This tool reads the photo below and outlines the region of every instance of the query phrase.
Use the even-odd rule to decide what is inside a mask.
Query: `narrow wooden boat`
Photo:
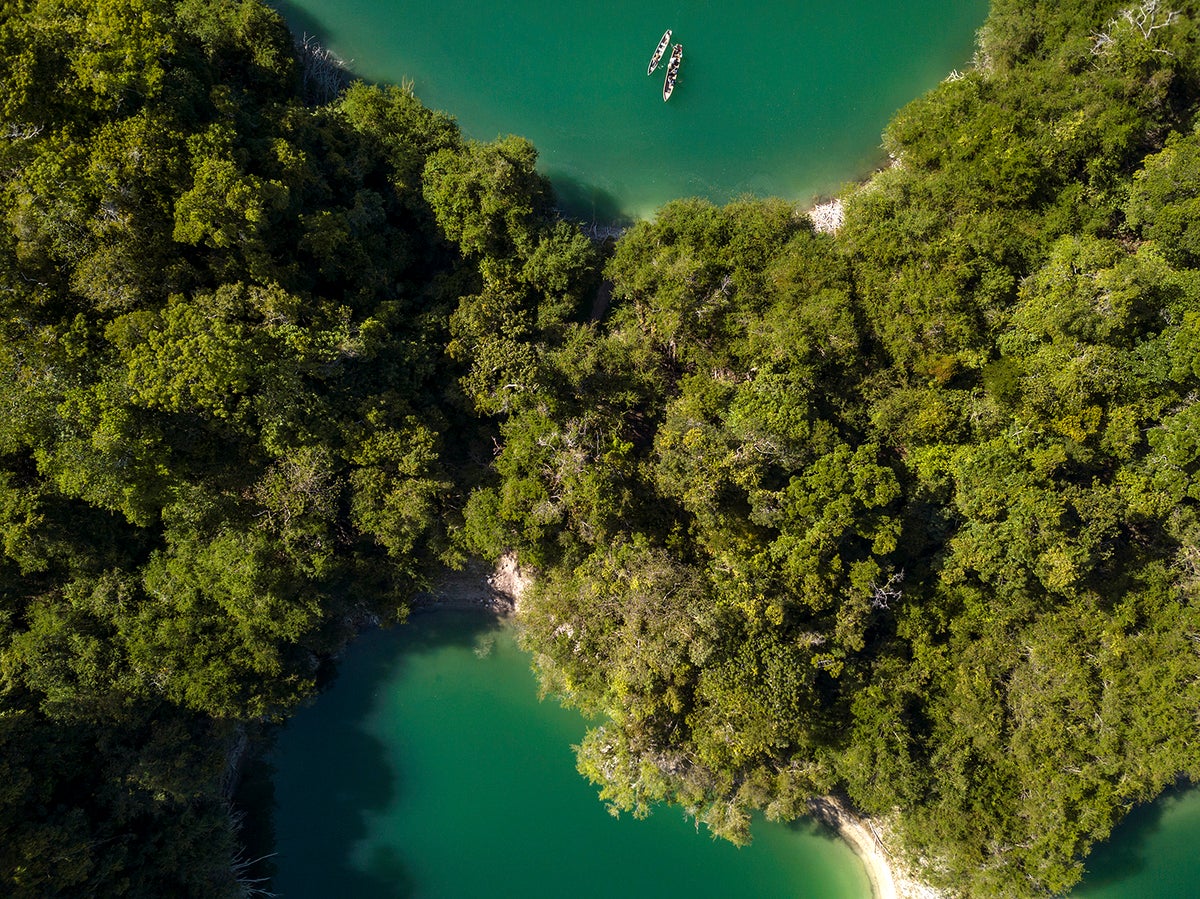
[[[664,102],[669,99],[674,89],[683,54],[683,49],[681,44],[675,44],[672,50],[670,58],[668,63],[666,76],[663,89],[663,98]]]
[[[670,42],[672,32],[669,28],[662,37],[650,60],[647,75],[652,74],[659,64],[664,53]]]

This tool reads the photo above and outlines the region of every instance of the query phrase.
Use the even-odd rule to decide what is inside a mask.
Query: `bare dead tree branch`
[[[1112,51],[1117,45],[1116,31],[1123,21],[1129,24],[1132,28],[1144,41],[1149,42],[1153,39],[1154,33],[1171,25],[1178,21],[1181,15],[1179,11],[1169,10],[1162,6],[1159,0],[1146,0],[1139,6],[1127,8],[1107,24],[1104,31],[1092,32],[1091,36],[1092,44],[1091,55],[1102,56]],[[1152,48],[1153,52],[1171,55],[1170,51],[1160,48]]]
[[[898,586],[903,580],[905,571],[901,570],[891,574],[885,583],[880,585],[872,581],[871,586],[871,608],[876,609],[887,609],[892,601],[902,598],[902,592]]]
[[[320,44],[313,35],[304,34],[296,41],[296,48],[301,66],[301,89],[305,102],[311,105],[321,105],[333,100],[352,82],[352,76],[348,68],[350,64]]]

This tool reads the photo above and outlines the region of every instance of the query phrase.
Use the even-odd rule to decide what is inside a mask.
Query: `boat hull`
[[[670,99],[675,87],[683,54],[683,49],[681,44],[676,44],[672,49],[671,56],[668,65],[663,90],[663,98],[664,102]]]
[[[672,32],[669,28],[664,34],[660,41],[649,62],[647,74],[650,75],[656,70],[670,42]]]

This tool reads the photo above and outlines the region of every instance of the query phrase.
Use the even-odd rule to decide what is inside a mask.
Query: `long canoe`
[[[663,90],[663,99],[665,103],[670,98],[674,89],[683,54],[683,49],[681,44],[674,44],[668,65]]]
[[[669,28],[662,37],[650,60],[647,75],[652,74],[659,64],[666,49],[670,42],[672,32]]]

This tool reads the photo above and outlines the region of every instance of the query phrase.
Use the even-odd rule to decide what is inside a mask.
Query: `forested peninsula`
[[[6,0],[0,15],[0,891],[13,897],[247,897],[266,885],[245,849],[235,792],[240,746],[316,693],[356,630],[399,620],[441,569],[513,552],[537,576],[517,619],[545,691],[595,716],[578,764],[613,807],[642,814],[659,801],[681,804],[718,836],[745,842],[753,810],[787,821],[829,795],[879,822],[897,859],[951,896],[1037,896],[1063,892],[1079,879],[1089,850],[1129,808],[1200,772],[1200,51],[1197,3],[994,0],[972,66],[898,112],[882,139],[893,164],[845,194],[841,230],[822,234],[791,202],[678,200],[613,242],[596,244],[561,217],[527,140],[471,141],[406,88],[343,82],[259,0]]]

